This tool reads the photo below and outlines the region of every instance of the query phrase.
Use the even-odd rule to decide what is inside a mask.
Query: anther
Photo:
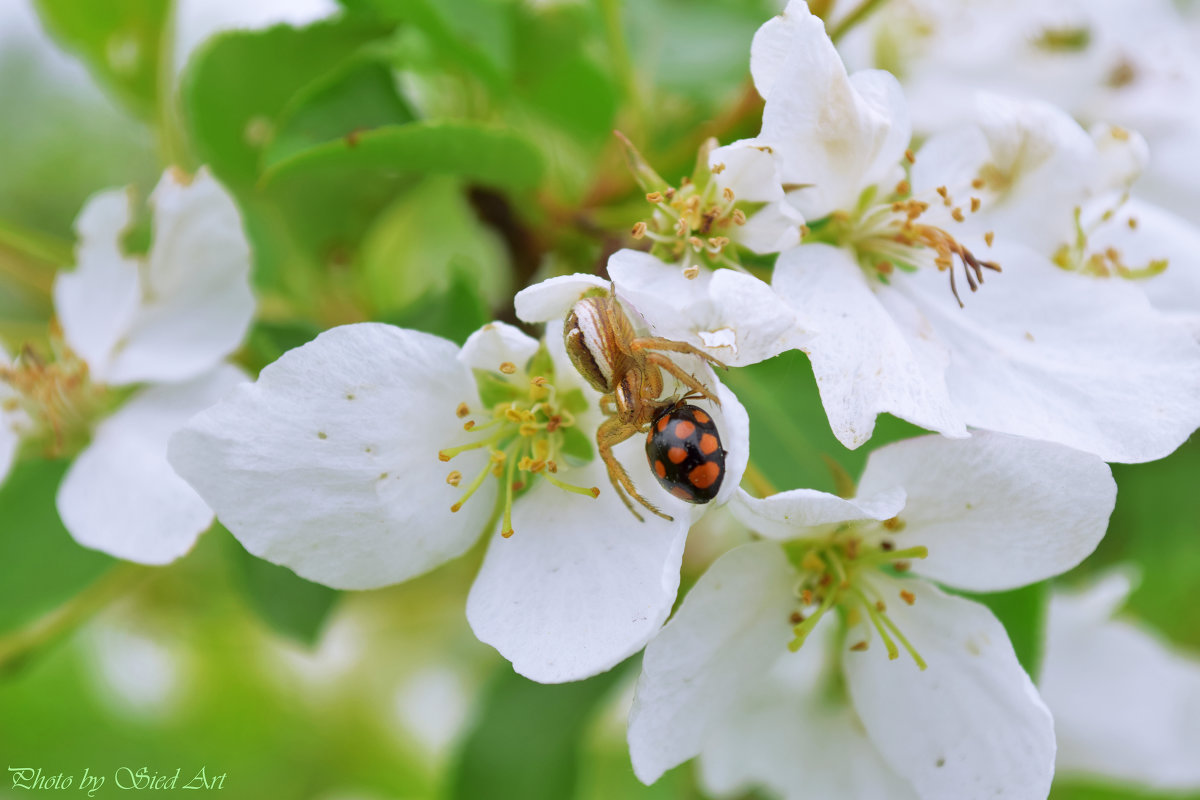
[[[446,479],[447,484],[456,487],[460,484],[462,476],[459,471],[451,471],[447,476]]]
[[[657,204],[663,201],[664,198],[662,192],[654,191],[656,192],[651,192],[646,195],[646,200],[653,204]]]
[[[516,365],[507,361],[500,364],[499,368],[500,372],[506,375],[513,375],[516,371]]]
[[[911,164],[915,163],[915,155],[911,149],[906,149],[904,156],[907,161]]]
[[[977,197],[970,197],[970,209],[972,213],[978,212],[981,206],[981,199]]]
[[[960,223],[964,221],[965,217],[964,213],[960,207],[954,207],[951,213],[952,218],[956,221]]]
[[[728,187],[725,187],[722,193],[723,198],[728,202],[732,203],[735,199],[735,195],[732,189]]]
[[[463,418],[469,415],[470,411],[468,406],[465,402],[461,402],[456,409],[456,417]]]
[[[901,598],[906,604],[912,606],[915,602],[915,595],[911,592],[907,590],[901,590],[899,594]]]
[[[971,181],[971,187],[977,190],[982,189],[985,185],[985,181],[981,178],[977,177]]]
[[[994,231],[989,231],[984,234],[984,239],[987,246],[991,247],[994,241]]]
[[[789,621],[794,625],[800,625],[804,620],[804,616],[798,611],[793,611],[789,617]]]
[[[726,166],[724,163],[717,163],[710,168],[711,174],[715,175],[719,175],[725,170]]]
[[[747,218],[744,212],[740,209],[735,209],[732,214],[732,219],[735,224],[740,226],[745,224]]]
[[[1136,230],[1138,226],[1138,221],[1136,217],[1128,217],[1127,223],[1128,227],[1132,230]]]
[[[683,274],[686,279],[692,280],[698,277],[700,270],[698,265],[690,265],[683,270]]]
[[[647,230],[647,224],[643,221],[638,221],[633,227],[631,233],[632,237],[639,240],[645,237]]]
[[[896,194],[903,195],[908,195],[911,191],[911,186],[907,180],[901,180],[896,185],[894,190]]]
[[[896,561],[893,565],[894,569],[898,572],[908,572],[911,568],[911,562],[907,561]]]
[[[463,430],[470,431],[476,426],[476,422],[473,420],[469,420],[463,424]]]
[[[850,646],[849,650],[859,652],[866,651],[868,648],[868,643],[865,639]]]

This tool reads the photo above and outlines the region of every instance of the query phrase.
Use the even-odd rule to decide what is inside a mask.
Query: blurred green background
[[[10,350],[45,339],[54,270],[71,260],[73,218],[88,195],[102,188],[130,184],[144,197],[166,164],[209,165],[236,196],[254,246],[259,318],[238,360],[255,370],[334,324],[377,318],[460,340],[489,318],[512,319],[511,292],[549,273],[599,270],[646,208],[610,132],[619,127],[668,178],[690,172],[697,149],[708,135],[728,141],[757,131],[760,103],[748,84],[747,56],[753,31],[779,8],[767,0],[582,0],[562,3],[489,0],[352,0],[283,4],[303,27],[222,30],[269,16],[272,4],[151,0],[3,0],[0,13],[0,339]],[[690,764],[647,789],[634,780],[623,741],[637,659],[588,682],[562,686],[531,685],[470,634],[463,613],[480,549],[404,586],[368,593],[334,593],[251,557],[220,527],[205,535],[193,553],[168,569],[132,569],[74,544],[56,517],[53,492],[67,464],[31,457],[17,466],[0,495],[0,766],[41,768],[46,775],[109,775],[125,767],[182,778],[224,776],[222,798],[401,798],[701,798]],[[1195,440],[1156,464],[1114,468],[1121,491],[1110,531],[1099,552],[1065,582],[1117,563],[1134,562],[1145,575],[1128,609],[1179,645],[1200,652],[1200,440]],[[845,452],[831,435],[804,356],[793,353],[731,374],[730,383],[751,412],[754,461],[777,487],[836,488],[826,457],[856,476],[870,449],[916,431],[887,418],[867,449]],[[724,543],[719,532],[699,532],[684,563],[686,588]],[[1060,780],[1055,799],[1150,797],[1136,791]],[[1005,621],[1028,664],[1039,649],[1036,622],[1015,615]],[[996,600],[998,613],[1042,594]],[[0,774],[0,798],[24,797]]]

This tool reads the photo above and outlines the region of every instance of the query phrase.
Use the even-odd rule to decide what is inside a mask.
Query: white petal
[[[795,312],[779,298],[770,286],[757,278],[727,269],[713,271],[703,270],[693,279],[687,279],[677,267],[665,264],[650,254],[631,250],[620,250],[609,259],[608,270],[619,297],[630,304],[646,321],[652,335],[691,344],[730,366],[743,366],[765,360],[791,348],[797,322]]]
[[[6,412],[3,407],[6,400],[14,397],[14,393],[5,381],[0,380],[0,485],[2,485],[13,465],[20,440],[18,429],[18,412]],[[0,366],[8,366],[11,362],[6,350],[0,344]]]
[[[1056,592],[1050,603],[1046,645],[1039,686],[1056,722],[1059,772],[1099,776],[1157,790],[1195,790],[1200,787],[1200,726],[1200,658],[1178,652],[1151,632],[1139,626],[1109,618],[1130,587],[1122,575],[1110,575],[1080,594]]]
[[[1138,179],[1149,160],[1149,148],[1147,142],[1139,133],[1106,123],[1097,123],[1089,131],[1095,145],[1100,173],[1094,180],[1092,188],[1095,193],[1102,193],[1109,190],[1125,191]]]
[[[751,70],[759,93],[766,99],[762,131],[755,144],[771,147],[779,157],[783,183],[807,186],[788,195],[804,217],[815,220],[837,209],[852,209],[861,192],[880,177],[881,164],[897,164],[908,142],[908,122],[898,82],[883,73],[851,80],[820,19],[812,16],[804,2],[793,0],[782,14],[764,24],[755,35],[751,51]]]
[[[770,542],[741,546],[718,559],[693,588],[673,618],[647,648],[629,723],[628,737],[635,774],[645,783],[650,784],[670,768],[699,754],[708,735],[783,654],[792,636],[789,616],[795,603],[795,572],[779,547]]]
[[[1160,275],[1132,280],[1132,284],[1143,289],[1153,306],[1188,326],[1196,338],[1200,340],[1200,228],[1161,208],[1133,198],[1120,207],[1117,214],[1109,223],[1100,225],[1089,237],[1089,250],[1098,253],[1111,247],[1117,250],[1126,266],[1134,269],[1144,267],[1157,260],[1166,259],[1169,265]],[[1116,205],[1113,196],[1102,196],[1085,208],[1083,218],[1095,217]],[[1129,219],[1134,219],[1135,229],[1129,226]]]
[[[751,214],[743,225],[734,229],[730,236],[738,243],[759,254],[766,254],[782,252],[800,244],[800,227],[804,221],[802,215],[786,200],[768,204]]]
[[[1036,582],[1071,569],[1093,551],[1105,533],[1117,492],[1109,467],[1099,457],[1056,444],[980,431],[967,440],[952,440],[936,436],[921,437],[886,446],[872,453],[858,488],[867,494],[902,485],[909,497],[900,517],[906,527],[894,537],[900,547],[926,545],[929,556],[913,562],[913,571],[949,585],[973,591],[1001,591]]]
[[[610,287],[609,282],[590,274],[577,273],[570,275],[553,277],[519,291],[513,300],[517,317],[526,322],[544,322],[565,317],[573,305],[586,295],[596,293],[607,294]]]
[[[831,246],[814,244],[798,247],[779,256],[772,283],[783,299],[802,314],[815,333],[804,349],[808,351],[823,403],[835,436],[850,449],[858,446],[871,437],[876,416],[886,411],[921,426],[951,436],[967,435],[960,413],[951,405],[942,374],[948,360],[946,346],[936,341],[911,306],[905,318],[904,300],[891,294],[891,309],[880,304],[889,287],[882,287],[878,297],[848,252]]]
[[[67,343],[88,365],[93,379],[106,380],[109,373],[112,356],[136,314],[140,297],[138,261],[124,255],[119,240],[131,223],[130,196],[125,190],[110,190],[98,194],[88,200],[75,223],[79,240],[74,270],[58,272],[53,289],[56,312]]]
[[[783,198],[782,181],[775,156],[768,148],[756,146],[752,140],[741,140],[726,146],[714,149],[710,154],[708,163],[714,174],[714,180],[721,189],[728,188],[733,192],[737,201],[759,202],[773,202]]]
[[[79,543],[123,559],[148,564],[166,564],[189,552],[199,535],[211,525],[214,515],[196,492],[172,470],[167,461],[168,440],[190,417],[214,404],[232,388],[247,381],[247,376],[235,366],[223,365],[186,383],[153,386],[139,393],[97,427],[91,444],[78,456],[66,474],[57,494],[57,507],[65,527]]]
[[[889,765],[913,784],[922,800],[980,800],[996,798],[1045,798],[1049,792],[1054,766],[1055,741],[1052,718],[1018,661],[1004,629],[987,608],[971,601],[947,595],[918,580],[900,581],[880,576],[877,585],[888,599],[888,614],[929,665],[922,672],[902,649],[897,661],[889,661],[882,643],[875,637],[866,652],[846,652],[842,660],[852,701],[868,733]],[[911,608],[896,597],[902,587],[917,596]],[[851,630],[851,642],[865,629]]]
[[[739,520],[750,529],[772,539],[787,540],[821,536],[834,526],[847,522],[869,520],[883,521],[898,515],[905,506],[906,492],[896,483],[891,487],[872,486],[871,494],[865,492],[862,498],[846,499],[812,489],[799,489],[782,492],[765,498],[754,498],[741,489],[730,502],[730,509]]]
[[[603,464],[598,458],[586,466],[561,472],[558,478],[581,486],[602,488],[598,498],[569,493],[541,479],[515,502],[512,515],[513,536],[505,539],[496,532],[467,601],[467,618],[477,638],[497,649],[519,673],[540,683],[575,681],[605,671],[642,648],[667,617],[676,597],[684,542],[691,519],[688,509],[661,490],[649,496],[676,519],[673,523],[643,512],[644,522],[638,522],[611,489]],[[645,462],[640,436],[614,451],[626,466]]]
[[[722,505],[730,502],[738,491],[748,465],[749,457],[749,420],[747,412],[734,393],[714,378],[712,382],[720,402],[718,406],[706,401],[693,401],[707,410],[712,416],[720,434],[722,448],[725,452],[725,476],[721,487],[711,505]]]
[[[710,731],[699,759],[702,782],[713,794],[730,795],[763,785],[788,800],[827,798],[842,800],[916,800],[917,794],[885,763],[844,694],[834,699],[827,696],[832,671],[839,667],[834,648],[837,626],[832,620],[820,623],[797,653],[785,653],[766,676],[748,683],[735,707]]]
[[[188,183],[182,183],[175,173],[167,171],[149,199],[154,210],[154,237],[144,270],[140,308],[118,345],[104,380],[112,384],[182,380],[203,372],[235,350],[243,339],[254,313],[255,301],[249,282],[251,263],[249,246],[233,199],[204,168]]]
[[[1139,289],[1126,282],[1069,274],[1024,248],[998,243],[987,255],[1002,264],[1004,273],[990,276],[978,292],[965,296],[966,307],[960,309],[946,286],[946,276],[929,269],[893,281],[895,292],[908,298],[932,328],[934,337],[952,347],[946,377],[951,396],[970,425],[1063,444],[1097,454],[1107,461],[1142,462],[1168,455],[1200,425],[1200,346],[1185,329],[1153,310]]]
[[[514,326],[501,322],[490,322],[470,335],[458,355],[459,361],[471,368],[496,372],[504,362],[511,363],[522,371],[539,347],[539,342]]]
[[[438,461],[438,450],[470,441],[454,411],[461,401],[477,408],[478,398],[471,371],[457,360],[458,347],[438,337],[381,324],[364,323],[331,329],[265,368],[255,384],[242,386],[216,406],[193,419],[171,442],[170,462],[212,506],[218,517],[252,554],[290,568],[310,580],[345,589],[373,588],[406,580],[462,553],[478,538],[494,508],[496,481],[489,479],[456,515],[449,509],[487,460],[479,450],[463,453],[447,464]],[[463,488],[451,487],[444,478],[452,468],[463,473]]]

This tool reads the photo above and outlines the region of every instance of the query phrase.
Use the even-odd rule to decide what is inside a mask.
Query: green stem
[[[835,44],[846,34],[883,4],[884,0],[864,0],[851,11],[829,31],[830,38]]]
[[[33,659],[111,603],[140,587],[146,579],[155,574],[155,570],[137,564],[121,563],[62,605],[26,627],[0,638],[0,678],[12,676],[29,664]]]
[[[155,124],[161,158],[164,167],[176,166],[189,171],[192,166],[186,140],[183,133],[179,110],[175,103],[174,42],[175,12],[173,7],[167,13],[159,45],[158,79]]]

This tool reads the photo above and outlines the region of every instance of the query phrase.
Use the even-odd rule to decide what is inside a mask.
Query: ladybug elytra
[[[662,486],[674,496],[687,502],[700,504],[709,502],[715,498],[721,486],[725,473],[725,455],[716,426],[710,415],[701,408],[690,404],[678,403],[665,410],[656,417],[647,436],[646,453],[652,471]]]

